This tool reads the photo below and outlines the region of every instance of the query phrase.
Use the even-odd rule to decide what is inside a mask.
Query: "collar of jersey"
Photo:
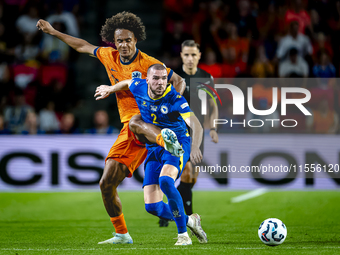
[[[121,59],[120,57],[120,60],[121,64],[126,65],[128,65],[132,63],[136,58],[139,52],[138,48],[136,48],[136,53],[135,54],[130,61],[126,62],[123,62]]]
[[[155,101],[160,99],[166,96],[171,90],[171,84],[169,84],[166,89],[162,96],[156,99],[151,98],[149,95],[148,93],[149,98]]]
[[[182,66],[182,71],[186,74],[190,76],[192,76],[196,75],[198,71],[198,67],[196,67],[196,73],[191,75],[186,73],[184,70],[184,63]]]

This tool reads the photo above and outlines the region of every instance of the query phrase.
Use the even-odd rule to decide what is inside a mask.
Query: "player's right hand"
[[[212,140],[214,143],[218,143],[218,135],[216,131],[217,130],[212,130],[210,131],[210,135],[212,139]]]
[[[199,148],[200,147],[194,146],[193,145],[191,151],[190,156],[190,160],[194,165],[200,163],[202,161],[203,157],[201,152]]]
[[[54,30],[54,29],[49,22],[46,21],[42,19],[40,19],[37,23],[36,25],[38,29],[43,31],[44,33],[51,34]]]
[[[95,93],[94,97],[96,97],[96,100],[99,100],[107,98],[111,93],[111,89],[114,87],[107,85],[101,85],[97,87]]]

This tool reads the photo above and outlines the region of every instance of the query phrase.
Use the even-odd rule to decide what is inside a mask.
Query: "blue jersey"
[[[155,99],[150,98],[148,94],[148,85],[145,79],[136,78],[131,81],[130,90],[134,96],[138,106],[141,113],[142,118],[144,122],[153,124],[161,128],[168,128],[174,131],[178,138],[185,136],[189,136],[187,130],[184,120],[185,119],[190,116],[191,111],[186,99],[182,96],[173,88],[171,84],[168,85],[162,97]]]

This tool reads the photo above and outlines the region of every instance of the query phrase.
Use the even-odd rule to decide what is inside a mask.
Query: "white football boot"
[[[100,244],[133,244],[133,241],[129,233],[124,234],[120,234],[116,233],[115,235],[113,232],[114,236],[114,237],[104,241],[100,242],[97,243]]]
[[[176,135],[171,129],[165,128],[161,130],[161,134],[163,138],[165,146],[164,144],[164,146],[165,150],[169,151],[173,156],[180,157],[184,154],[184,151],[182,147],[179,143]]]
[[[196,236],[200,244],[201,243],[207,243],[208,241],[206,233],[204,231],[201,226],[201,220],[200,216],[196,213],[193,214],[189,216],[190,218],[188,222],[187,226],[191,231],[192,234]]]
[[[177,245],[192,245],[192,242],[189,236],[180,235],[176,238],[178,239],[176,243],[174,244]]]

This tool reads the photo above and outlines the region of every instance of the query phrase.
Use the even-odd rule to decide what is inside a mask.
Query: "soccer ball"
[[[261,241],[265,244],[271,246],[275,246],[283,243],[287,235],[287,229],[285,225],[281,220],[274,218],[269,218],[262,222],[258,230],[258,235]]]

